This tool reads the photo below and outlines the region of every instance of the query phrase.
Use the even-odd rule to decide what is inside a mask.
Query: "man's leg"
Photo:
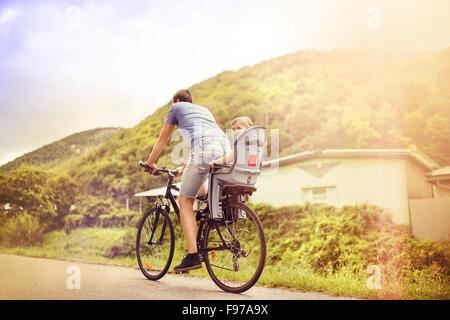
[[[180,213],[180,218],[183,231],[187,247],[188,253],[197,253],[196,233],[197,235],[197,225],[196,220],[194,216],[193,203],[194,205],[195,198],[189,198],[182,196],[179,197]]]
[[[208,185],[206,181],[201,187],[198,193],[199,196],[203,196],[207,194],[208,190]]]
[[[206,180],[208,172],[207,164],[202,166],[189,161],[185,168],[181,181],[179,201],[180,211],[180,219],[186,243],[188,254],[185,256],[180,264],[174,267],[174,271],[185,271],[197,269],[202,267],[202,263],[199,255],[196,241],[197,229],[197,223],[194,214],[193,205],[199,190]]]

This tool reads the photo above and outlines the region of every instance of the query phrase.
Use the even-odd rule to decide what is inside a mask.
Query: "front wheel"
[[[144,215],[139,223],[136,241],[136,253],[139,267],[145,277],[151,280],[158,280],[166,274],[170,266],[174,252],[175,237],[172,223],[166,210],[160,208],[148,210]]]
[[[263,270],[266,257],[266,241],[262,225],[256,214],[248,207],[241,203],[233,203],[228,205],[224,210],[225,220],[206,225],[203,243],[205,264],[209,274],[212,279],[219,287],[225,291],[235,293],[240,293],[245,291],[252,287],[258,280]]]

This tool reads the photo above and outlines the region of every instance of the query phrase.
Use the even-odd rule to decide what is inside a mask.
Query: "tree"
[[[15,170],[7,177],[2,177],[1,189],[2,193],[1,201],[10,205],[8,212],[8,218],[16,217],[22,214],[26,211],[31,215],[37,218],[41,226],[47,231],[58,228],[63,226],[63,220],[70,210],[70,206],[74,203],[78,193],[79,187],[73,180],[66,176],[57,176],[45,171],[40,171],[36,169],[22,165],[21,167]]]

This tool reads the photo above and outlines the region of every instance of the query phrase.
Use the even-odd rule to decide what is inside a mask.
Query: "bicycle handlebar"
[[[151,174],[156,176],[160,175],[163,171],[163,173],[167,173],[170,176],[174,177],[178,176],[178,170],[171,170],[164,167],[160,169],[158,169]],[[215,172],[215,170],[220,169],[230,169],[232,165],[228,164],[222,164],[214,163],[214,168],[210,168],[211,173]],[[139,166],[144,168],[146,172],[152,172],[154,168],[152,168],[143,162],[139,160]]]
[[[160,175],[162,172],[165,173],[169,174],[171,176],[176,176],[178,175],[178,171],[176,170],[172,170],[165,168],[160,168],[162,169],[158,169],[153,173],[152,174],[156,176]],[[139,161],[139,166],[145,168],[148,173],[148,171],[152,172],[153,170],[154,169],[141,161]]]

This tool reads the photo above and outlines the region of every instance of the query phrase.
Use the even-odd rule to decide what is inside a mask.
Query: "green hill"
[[[431,52],[406,53],[339,49],[327,52],[303,51],[262,62],[252,67],[245,67],[235,72],[226,71],[190,87],[196,103],[209,108],[223,129],[230,128],[231,119],[239,115],[249,115],[255,123],[279,130],[281,156],[296,152],[329,148],[399,148],[413,144],[441,165],[450,165],[450,49]],[[68,173],[83,185],[85,193],[103,197],[112,197],[122,202],[128,197],[132,200],[133,194],[162,184],[163,178],[148,177],[136,166],[139,159],[146,160],[159,133],[170,105],[170,101],[132,128],[122,129],[109,141],[94,151],[75,162]],[[170,152],[175,142],[165,150],[157,164],[173,167]]]
[[[23,155],[15,159],[0,167],[0,173],[7,173],[19,167],[23,164],[35,167],[42,170],[51,169],[62,170],[62,169],[70,166],[71,161],[93,151],[101,145],[110,140],[119,129],[120,128],[98,128],[73,134],[67,137],[39,148]]]

